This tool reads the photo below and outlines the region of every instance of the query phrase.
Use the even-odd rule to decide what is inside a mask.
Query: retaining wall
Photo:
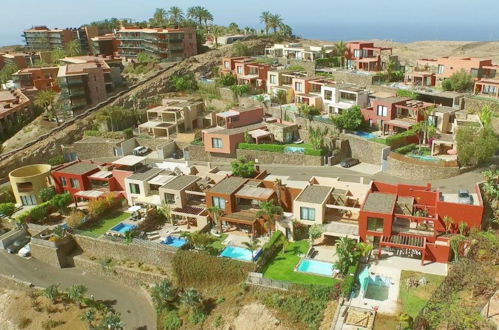
[[[480,99],[469,97],[464,97],[464,109],[465,109],[469,112],[474,113],[478,113],[483,107],[487,105],[491,107],[491,109],[495,112],[499,112],[499,101],[494,100],[490,100]]]
[[[442,179],[456,176],[462,172],[459,167],[451,166],[453,167],[442,166],[437,163],[419,161],[411,159],[402,155],[391,152],[388,157],[388,169],[387,173],[396,176],[419,180],[427,180]]]
[[[387,148],[387,146],[379,143],[373,142],[361,137],[351,134],[341,134],[341,138],[348,140],[350,155],[352,158],[356,158],[363,162],[372,164],[381,165],[381,155],[383,149]]]

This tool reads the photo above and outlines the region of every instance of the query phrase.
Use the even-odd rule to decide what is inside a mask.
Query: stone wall
[[[476,113],[480,111],[483,107],[487,105],[491,107],[491,108],[494,112],[499,113],[499,101],[491,99],[491,100],[480,99],[469,97],[464,97],[464,109],[471,113]]]
[[[186,149],[188,152],[188,161],[197,161],[214,162],[225,163],[230,162],[236,158],[238,154],[218,154],[210,153],[205,151],[204,146],[196,145],[189,145]],[[185,151],[184,154],[185,156]]]
[[[98,239],[80,235],[74,235],[74,239],[79,247],[84,253],[86,255],[94,257],[98,259],[112,258],[120,260],[130,259],[147,264],[159,267],[165,270],[171,270],[171,262],[177,249],[156,243],[134,239],[133,244],[127,244],[120,242],[107,239]]]
[[[379,143],[373,142],[355,135],[351,134],[341,134],[341,138],[348,140],[350,157],[356,158],[363,162],[372,164],[381,165],[382,151],[384,149],[388,146]]]
[[[168,279],[168,276],[139,270],[117,265],[105,270],[100,263],[89,259],[83,255],[73,257],[75,267],[95,275],[117,280],[121,283],[134,287],[137,287],[143,284],[153,285],[154,284]]]
[[[73,240],[69,237],[63,241],[56,245],[52,242],[46,241],[33,237],[30,244],[31,248],[31,254],[34,258],[51,265],[55,267],[59,267],[61,268],[65,267],[72,266],[72,262],[68,256],[74,251],[75,245]]]
[[[360,86],[369,87],[374,84],[374,75],[366,74],[357,74],[345,71],[336,71],[332,73],[335,81],[341,83],[352,83]]]
[[[427,162],[414,160],[398,154],[391,153],[388,157],[388,169],[387,173],[395,176],[408,178],[416,180],[428,180],[441,179],[453,177],[461,173],[460,167],[450,167],[440,166],[436,163]]]

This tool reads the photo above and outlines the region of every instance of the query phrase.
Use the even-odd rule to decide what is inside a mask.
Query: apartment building
[[[333,53],[334,49],[334,45],[324,45],[318,46],[308,45],[304,45],[300,43],[289,43],[287,44],[274,44],[273,46],[265,48],[265,55],[269,57],[284,58],[291,60],[310,61],[314,61],[317,59],[326,57],[329,54]]]
[[[293,78],[305,78],[308,76],[307,73],[301,71],[279,70],[269,70],[267,74],[267,93],[274,96],[277,95],[278,91],[284,91],[286,95],[286,103],[292,103],[295,99],[295,95],[293,85]]]
[[[89,56],[74,57],[65,58],[60,61],[66,64],[59,66],[58,77],[59,86],[61,89],[61,96],[63,103],[65,109],[74,113],[82,110],[89,106],[94,105],[107,99],[108,94],[112,92],[121,85],[121,60],[118,58],[109,58]],[[112,67],[108,63],[113,65]]]
[[[16,127],[19,119],[24,118],[31,118],[35,115],[31,106],[31,100],[19,89],[11,90],[0,91],[0,137],[5,137]]]
[[[57,77],[59,69],[58,67],[34,67],[32,68],[26,68],[18,71],[12,75],[12,79],[16,88],[27,89],[48,90],[52,90],[56,92],[61,91],[57,83]]]
[[[162,105],[147,110],[147,119],[148,121],[138,126],[140,132],[148,134],[154,137],[164,137],[168,138],[173,134],[177,134],[180,132],[192,131],[193,129],[202,128],[206,126],[211,126],[212,121],[211,116],[206,113],[206,107],[203,99],[198,99],[185,97],[183,98],[178,98],[162,99]]]
[[[341,114],[342,111],[347,110],[354,106],[359,106],[360,108],[364,108],[368,106],[370,101],[369,100],[370,93],[367,89],[358,87],[353,84],[345,84],[327,83],[321,86],[321,95],[324,111],[329,114]]]
[[[68,43],[74,40],[78,41],[82,52],[87,55],[90,51],[90,44],[91,38],[98,36],[98,28],[93,26],[89,26],[78,28],[50,29],[46,26],[36,26],[32,28],[24,31],[23,36],[25,38],[26,48],[31,51],[60,49],[64,49]]]
[[[264,111],[262,107],[240,107],[216,114],[215,120],[216,126],[212,128],[202,130],[202,137],[206,152],[216,154],[235,155],[238,144],[244,142],[246,132],[252,135],[258,142],[264,139],[272,140],[273,137],[271,133],[262,129],[267,125],[263,121]]]
[[[415,124],[423,120],[424,118],[423,111],[434,108],[434,104],[401,97],[391,97],[387,98],[382,98],[374,100],[371,107],[360,109],[365,119],[369,126],[377,126],[385,134],[396,134],[408,130]]]
[[[475,79],[490,78],[494,78],[499,67],[499,66],[493,64],[492,60],[479,58],[467,57],[456,57],[448,56],[450,57],[445,57],[425,59],[421,59],[417,61],[416,68],[419,70],[434,73],[438,83],[440,83],[454,74],[462,70],[471,75]]]
[[[292,86],[294,93],[295,98],[294,101],[296,103],[304,103],[321,110],[323,109],[322,89],[324,85],[334,83],[334,81],[330,79],[319,77],[295,77],[292,81]]]
[[[93,55],[112,56],[118,56],[118,50],[120,42],[113,33],[109,33],[104,35],[91,38],[91,47]]]
[[[499,98],[499,79],[493,79],[487,78],[485,79],[481,79],[475,82],[474,87],[474,94],[477,95],[485,96],[490,97]]]
[[[430,183],[426,186],[405,185],[401,184],[395,185],[377,182],[372,183],[366,199],[360,210],[359,221],[359,233],[361,240],[369,242],[378,250],[378,255],[384,249],[411,251],[413,255],[421,255],[421,262],[448,262],[451,254],[450,237],[441,235],[447,232],[455,233],[459,232],[459,225],[464,222],[468,228],[480,228],[484,209],[481,195],[478,186],[472,196],[472,204],[460,204],[456,194],[445,194],[432,190]],[[446,216],[453,220],[451,224],[447,229],[443,220]]]
[[[386,47],[377,47],[371,42],[349,42],[345,45],[347,46],[347,51],[345,55],[346,59],[346,67],[350,69],[362,71],[374,72],[386,70],[387,64],[391,61],[398,63],[398,57],[392,55],[392,48]]]
[[[197,44],[196,31],[195,27],[175,28],[133,28],[123,27],[115,32],[116,37],[119,42],[118,51],[120,56],[128,60],[136,58],[138,54],[144,52],[161,59],[177,60],[193,56],[197,54]]]
[[[221,75],[232,74],[236,76],[237,84],[242,85],[248,85],[256,89],[266,90],[267,79],[268,71],[272,68],[270,64],[256,62],[253,57],[233,57],[229,58],[223,58],[220,70]]]
[[[17,66],[17,68],[22,69],[32,66],[39,62],[50,62],[50,52],[32,52],[22,53],[16,52],[12,53],[8,52],[9,53],[0,53],[0,71],[4,66],[13,64]]]

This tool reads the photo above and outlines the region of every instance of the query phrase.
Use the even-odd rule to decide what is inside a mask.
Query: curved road
[[[56,268],[32,258],[30,259],[25,259],[15,255],[9,255],[3,249],[0,253],[0,273],[25,281],[33,283],[35,286],[46,287],[52,284],[60,284],[62,288],[67,288],[74,284],[84,284],[88,289],[88,294],[93,295],[95,299],[114,302],[114,309],[121,313],[123,322],[125,323],[125,329],[156,329],[156,314],[148,299],[142,291],[125,286],[111,280],[102,278],[75,268],[68,268],[62,269]]]

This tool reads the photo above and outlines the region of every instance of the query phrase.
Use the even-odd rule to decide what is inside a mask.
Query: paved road
[[[425,181],[415,180],[405,177],[396,177],[383,172],[379,172],[374,174],[368,174],[356,171],[354,167],[347,169],[335,166],[331,166],[311,167],[283,165],[278,165],[260,165],[260,168],[267,170],[270,174],[288,176],[294,180],[307,180],[312,176],[338,177],[344,181],[359,182],[360,178],[364,176],[364,182],[367,183],[372,180],[376,180],[394,184],[399,183],[424,185],[428,182],[432,183],[432,187],[446,193],[456,193],[460,187],[473,191],[477,182],[483,181],[483,177],[480,173],[485,169],[477,169],[451,178]],[[230,170],[230,165],[216,165],[223,170]]]
[[[36,286],[46,287],[52,284],[60,283],[62,288],[67,288],[74,284],[84,284],[88,289],[88,294],[94,295],[95,299],[115,302],[114,309],[122,314],[122,318],[125,324],[125,329],[156,329],[156,316],[154,310],[145,296],[139,289],[134,289],[93,275],[74,268],[59,269],[43,263],[35,259],[26,259],[13,255],[9,255],[3,249],[0,253],[0,273],[10,276],[14,275],[18,279],[32,283]]]

